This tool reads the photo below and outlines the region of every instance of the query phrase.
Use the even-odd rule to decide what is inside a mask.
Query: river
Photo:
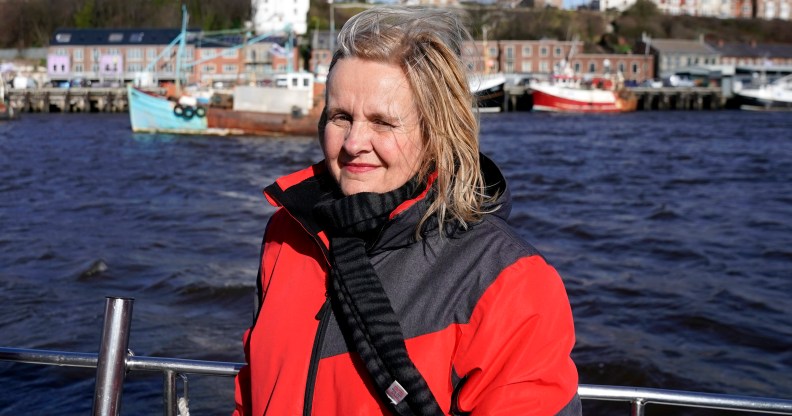
[[[788,398],[792,389],[792,182],[792,113],[718,112],[641,112],[610,116],[519,113],[482,115],[481,149],[501,166],[515,198],[511,221],[521,235],[536,246],[563,276],[575,314],[577,342],[573,355],[584,383],[641,386]],[[315,138],[196,137],[132,134],[125,114],[23,114],[19,121],[0,123],[0,346],[96,353],[99,345],[105,296],[135,297],[130,347],[137,355],[242,362],[241,335],[252,320],[258,250],[265,224],[272,211],[260,191],[276,178],[322,158]],[[85,414],[91,411],[95,370],[0,362],[0,414]],[[233,379],[190,376],[191,414],[229,414],[233,406]],[[161,414],[162,379],[154,373],[129,373],[125,384],[122,414]]]

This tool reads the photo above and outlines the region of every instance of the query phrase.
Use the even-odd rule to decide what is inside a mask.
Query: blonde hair
[[[483,206],[487,200],[484,181],[480,170],[478,137],[479,123],[473,109],[475,104],[467,79],[467,69],[461,59],[463,43],[471,39],[458,16],[449,10],[423,7],[382,6],[369,9],[352,17],[339,32],[337,41],[338,47],[330,66],[330,75],[337,60],[352,57],[397,65],[402,68],[410,85],[419,114],[421,134],[424,140],[424,158],[419,169],[419,178],[426,178],[433,170],[437,172],[435,197],[419,224],[415,234],[419,238],[423,224],[435,214],[442,229],[443,223],[455,220],[465,229],[469,224],[480,220],[484,212]],[[320,124],[320,133],[325,127]]]

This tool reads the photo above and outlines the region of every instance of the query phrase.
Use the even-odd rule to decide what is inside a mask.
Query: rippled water
[[[566,281],[576,320],[578,343],[574,354],[584,383],[635,385],[790,398],[792,383],[792,310],[788,298],[792,290],[792,114],[725,112],[644,112],[615,116],[566,116],[524,113],[483,115],[482,147],[502,168],[516,197],[511,223],[557,267]],[[0,346],[86,352],[98,352],[105,296],[133,296],[135,300],[130,347],[139,355],[230,361],[242,361],[240,336],[252,318],[258,248],[265,223],[272,211],[259,192],[277,177],[322,158],[316,142],[310,138],[223,138],[132,134],[126,116],[98,114],[26,114],[18,121],[0,124]],[[94,370],[47,367],[0,362],[0,414],[87,414],[92,407]],[[234,400],[232,378],[190,377],[192,414],[229,414]],[[123,414],[161,414],[161,377],[155,374],[130,373],[123,394]]]

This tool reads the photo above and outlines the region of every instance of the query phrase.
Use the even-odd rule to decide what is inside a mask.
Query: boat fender
[[[200,106],[198,106],[195,110],[195,116],[202,118],[206,116],[206,110],[204,107]]]
[[[179,117],[183,117],[184,113],[184,107],[180,104],[176,104],[173,109],[173,112],[175,116]]]
[[[185,106],[183,110],[183,116],[182,116],[185,120],[189,120],[192,119],[195,114],[195,109],[191,106]]]

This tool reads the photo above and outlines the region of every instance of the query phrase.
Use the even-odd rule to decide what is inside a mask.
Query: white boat
[[[781,110],[792,111],[792,75],[788,75],[772,82],[752,88],[736,88],[735,93],[735,97],[741,109],[746,110]]]
[[[469,82],[469,86],[471,91],[476,98],[477,102],[478,111],[483,112],[498,112],[502,111],[505,101],[505,93],[504,89],[506,81],[506,77],[503,74],[498,73],[494,74],[475,74],[470,77]]]

